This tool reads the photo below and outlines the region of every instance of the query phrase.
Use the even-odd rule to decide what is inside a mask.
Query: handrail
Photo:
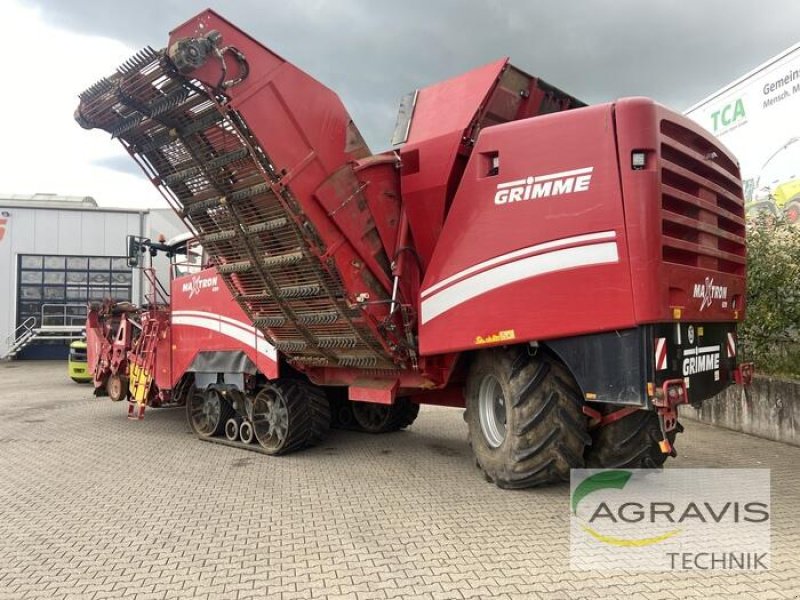
[[[71,303],[46,303],[41,305],[41,312],[40,327],[45,328],[49,326],[73,326],[76,319],[85,322],[87,308],[85,304]],[[84,313],[80,315],[68,314],[69,308],[74,308],[81,309]],[[57,308],[59,311],[46,314],[48,308]],[[60,322],[51,323],[53,319],[60,320]]]
[[[20,338],[32,332],[36,323],[36,316],[30,316],[23,321],[14,331],[7,336],[6,341],[6,347],[9,348]],[[20,334],[21,330],[25,330],[21,336]]]
[[[149,284],[149,291],[145,293],[146,301],[152,306],[160,305],[165,306],[169,306],[169,293],[157,277],[155,269],[151,267],[145,267],[142,270]]]

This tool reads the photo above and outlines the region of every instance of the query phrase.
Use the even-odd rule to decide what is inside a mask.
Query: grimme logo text
[[[553,196],[588,191],[591,182],[593,167],[587,167],[568,171],[535,176],[530,176],[526,178],[502,183],[497,185],[494,200],[494,205],[503,205]]]

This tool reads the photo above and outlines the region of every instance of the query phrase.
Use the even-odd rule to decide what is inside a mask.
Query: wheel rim
[[[252,442],[254,433],[253,431],[253,427],[248,421],[243,421],[241,425],[239,430],[239,434],[241,439],[244,443],[248,444]]]
[[[486,442],[493,448],[499,447],[506,438],[506,399],[502,386],[497,378],[493,375],[486,375],[482,381],[479,390],[479,414],[481,428]]]
[[[206,436],[212,435],[217,431],[222,413],[222,400],[216,391],[211,390],[204,393],[200,392],[195,393],[191,399],[191,418],[193,427],[198,434]]]
[[[239,425],[236,419],[232,418],[226,422],[225,429],[225,434],[227,439],[231,441],[237,441],[239,434]]]
[[[289,416],[287,407],[283,395],[274,390],[265,389],[256,397],[253,407],[253,427],[256,439],[265,449],[276,450],[282,447],[286,439],[289,426]]]
[[[109,395],[113,400],[117,401],[121,399],[122,395],[122,382],[120,377],[115,375],[110,378],[109,387]]]
[[[800,206],[792,206],[787,210],[786,215],[787,221],[792,224],[797,223],[800,216]]]
[[[353,413],[358,424],[368,431],[378,431],[383,427],[388,417],[391,407],[390,405],[361,402],[357,402],[353,404]]]

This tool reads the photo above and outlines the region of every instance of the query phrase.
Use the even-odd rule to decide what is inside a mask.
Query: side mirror
[[[138,267],[140,263],[141,246],[140,239],[135,236],[129,236],[127,237],[128,247],[127,263],[129,267]]]

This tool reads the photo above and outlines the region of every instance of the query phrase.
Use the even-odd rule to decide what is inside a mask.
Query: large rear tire
[[[593,442],[585,455],[588,468],[660,468],[670,455],[662,452],[658,443],[663,439],[657,415],[654,411],[638,410],[610,424],[599,426],[592,433]],[[678,433],[684,431],[679,422],[674,429],[666,435],[673,447]],[[608,407],[608,410],[617,410],[621,407]]]
[[[592,441],[587,432],[587,420],[582,411],[583,402],[577,385],[565,367],[553,357],[540,350],[532,357],[526,346],[479,352],[471,365],[467,385],[467,410],[465,416],[469,429],[470,442],[478,465],[488,480],[503,488],[525,488],[569,479],[570,469],[584,467],[584,449]]]
[[[364,402],[352,402],[351,407],[354,421],[361,430],[370,433],[383,433],[401,430],[411,425],[419,414],[419,405],[405,398],[398,398],[393,405]]]

